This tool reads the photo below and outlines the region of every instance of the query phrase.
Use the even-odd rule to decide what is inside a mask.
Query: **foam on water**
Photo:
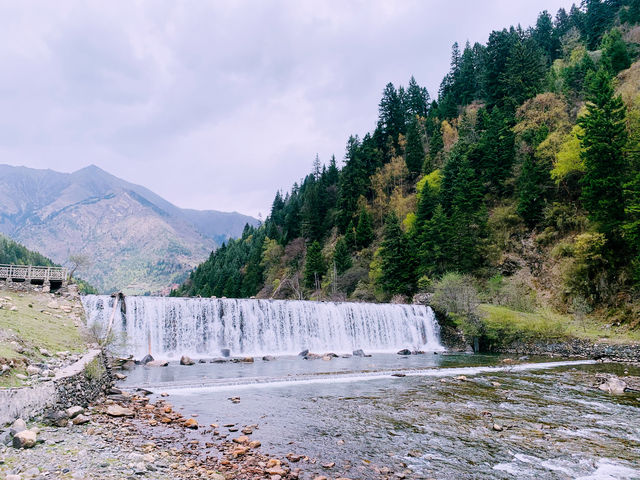
[[[212,379],[199,382],[177,382],[157,384],[144,384],[139,386],[152,390],[161,388],[166,393],[178,393],[182,395],[196,394],[208,391],[242,390],[260,388],[275,388],[296,385],[303,385],[329,383],[349,383],[393,378],[399,375],[412,376],[432,377],[471,376],[485,373],[514,372],[536,370],[543,370],[566,366],[586,365],[596,363],[592,360],[579,360],[577,361],[565,361],[521,364],[516,366],[495,366],[448,368],[433,368],[406,370],[388,370],[369,372],[357,372],[322,374],[305,374],[288,377],[271,378],[267,377],[247,377],[227,379]]]
[[[439,327],[431,308],[421,305],[380,304],[239,299],[224,299],[141,297],[130,296],[125,299],[126,312],[116,309],[113,327],[115,332],[124,334],[126,343],[124,351],[140,358],[147,354],[149,344],[154,358],[169,359],[187,355],[197,358],[219,356],[222,348],[229,348],[233,355],[294,355],[305,349],[315,352],[351,353],[355,348],[371,352],[393,352],[405,348],[428,351],[444,351],[439,339]],[[108,296],[89,295],[82,298],[89,325],[97,322],[106,326],[112,314],[114,299]]]

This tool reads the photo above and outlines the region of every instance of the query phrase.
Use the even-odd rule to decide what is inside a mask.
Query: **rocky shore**
[[[45,479],[97,479],[146,478],[162,480],[176,479],[268,479],[272,480],[295,479],[328,480],[327,476],[304,473],[304,465],[317,462],[305,456],[291,453],[281,460],[261,451],[261,444],[254,434],[259,429],[259,425],[199,425],[196,417],[186,417],[175,411],[165,397],[153,403],[143,394],[132,394],[114,389],[109,399],[88,408],[73,407],[64,411],[52,411],[29,428],[23,420],[17,420],[12,426],[1,433],[0,458],[0,475],[8,480]],[[332,464],[322,466],[330,470]]]
[[[533,343],[517,342],[497,349],[495,353],[501,353],[523,355],[534,355],[558,357],[575,357],[595,359],[606,359],[611,361],[640,363],[640,344],[625,344],[595,343],[585,340],[580,340],[577,339],[563,342],[543,342]]]

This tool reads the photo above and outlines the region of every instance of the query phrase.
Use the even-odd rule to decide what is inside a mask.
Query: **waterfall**
[[[395,352],[405,348],[428,351],[444,350],[439,341],[439,326],[430,307],[419,305],[381,304],[271,300],[152,297],[128,296],[125,300],[125,308],[116,309],[112,330],[126,343],[122,351],[140,358],[147,354],[149,342],[153,357],[167,359],[188,355],[194,357],[219,357],[223,348],[228,348],[234,356],[285,355],[296,354],[305,349],[315,353],[350,353],[357,348],[368,352]],[[115,299],[105,295],[87,295],[82,298],[88,325],[98,324],[107,325],[112,314]]]

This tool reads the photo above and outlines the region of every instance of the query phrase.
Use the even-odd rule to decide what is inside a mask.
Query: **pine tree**
[[[623,151],[626,144],[627,134],[625,123],[625,107],[620,96],[615,96],[613,87],[606,72],[602,69],[588,78],[587,114],[579,118],[578,122],[585,134],[580,138],[583,149],[581,156],[585,164],[585,174],[581,181],[582,189],[581,200],[588,213],[590,219],[598,225],[599,230],[611,240],[618,237],[620,225],[624,218],[623,186],[625,182],[626,166]]]
[[[421,172],[425,159],[425,154],[422,142],[422,137],[417,120],[414,119],[410,124],[408,129],[406,151],[406,162],[408,170],[412,175],[416,176]]]
[[[304,277],[305,284],[308,288],[319,289],[322,278],[326,270],[324,259],[322,255],[322,248],[319,242],[314,241],[307,249]]]
[[[521,172],[518,178],[518,200],[517,213],[524,219],[526,224],[531,228],[537,226],[543,218],[543,211],[545,204],[545,190],[548,185],[550,177],[548,165],[544,165],[532,155],[527,155],[523,162]]]
[[[602,62],[610,75],[615,75],[622,70],[629,68],[631,64],[631,59],[626,44],[622,38],[620,31],[617,29],[613,29],[603,38],[602,45]]]
[[[393,211],[387,218],[385,223],[384,236],[381,248],[381,264],[382,276],[380,280],[384,290],[390,294],[397,294],[410,295],[415,289],[416,262],[413,250],[408,239],[404,234],[401,228],[398,218]]]
[[[406,94],[406,100],[405,104],[409,123],[417,116],[426,117],[428,112],[429,102],[429,95],[426,88],[420,87],[413,76],[412,76],[409,82]]]
[[[365,208],[361,208],[356,229],[355,234],[356,245],[358,249],[366,248],[370,245],[374,238],[374,233],[373,229],[371,216]]]
[[[385,143],[390,139],[396,151],[398,147],[398,141],[399,135],[405,133],[405,113],[403,109],[401,96],[392,83],[388,83],[385,88],[379,106],[379,119],[378,123],[383,135]]]
[[[437,196],[434,193],[428,183],[425,183],[420,193],[420,194],[416,211],[416,228],[421,229],[432,218],[438,202]]]
[[[352,218],[348,226],[346,229],[345,234],[345,240],[346,244],[351,252],[357,248],[356,235],[356,229]]]
[[[348,246],[344,238],[344,237],[338,240],[335,247],[333,259],[335,264],[336,268],[338,274],[342,274],[352,266],[352,261]]]

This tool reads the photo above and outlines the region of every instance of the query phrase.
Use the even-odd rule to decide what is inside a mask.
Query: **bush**
[[[432,299],[433,306],[442,311],[448,314],[453,314],[471,316],[475,315],[478,303],[478,293],[476,287],[474,286],[472,277],[455,273],[446,273],[443,277],[434,284],[434,293]]]
[[[85,366],[84,373],[86,378],[90,380],[98,380],[104,375],[106,371],[104,366],[99,358],[95,358]]]

